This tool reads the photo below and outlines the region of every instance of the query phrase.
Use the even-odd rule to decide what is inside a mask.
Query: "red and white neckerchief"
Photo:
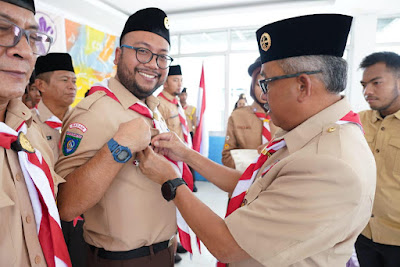
[[[247,168],[240,178],[234,190],[231,198],[228,204],[226,215],[225,218],[242,206],[243,201],[248,190],[253,183],[255,178],[259,172],[261,168],[268,158],[280,149],[284,148],[286,144],[285,140],[282,138],[275,141],[271,140],[271,141],[263,150],[258,159]],[[362,125],[358,114],[351,111],[338,121],[335,123],[340,124],[353,123],[359,126],[362,131],[363,131]],[[261,176],[264,176],[278,161],[269,165],[262,170]],[[226,264],[218,262],[216,267],[225,267]]]
[[[60,219],[55,200],[54,188],[54,184],[50,170],[46,162],[39,151],[37,149],[32,153],[26,152],[22,150],[18,152],[20,166],[26,183],[33,209],[38,237],[46,262],[48,267],[57,267],[72,266],[61,228]],[[12,143],[18,139],[19,132],[27,133],[27,127],[25,122],[20,125],[16,131],[4,123],[0,121],[0,146],[10,150]]]
[[[54,115],[53,115],[45,121],[46,124],[53,129],[60,131],[62,126],[62,122],[59,118]]]
[[[166,125],[158,118],[162,118],[162,116],[156,107],[153,113],[145,104],[141,102],[137,102],[128,108],[146,117],[151,119],[153,123],[153,127],[160,130],[160,132],[165,132],[169,131]],[[177,208],[176,210],[177,220],[177,224],[180,241],[183,247],[192,254],[191,240],[190,233],[190,229],[186,222],[183,218],[181,214]],[[187,164],[181,161],[176,162],[166,157],[171,163],[175,170],[179,172],[191,191],[193,191],[193,177],[191,172]],[[120,102],[113,92],[108,88],[108,79],[104,79],[101,83],[97,83],[93,85],[89,92],[89,96],[90,95],[97,91],[102,91],[106,93],[110,97],[120,103]],[[196,242],[199,244],[199,241]]]
[[[268,143],[271,139],[270,125],[269,124],[270,120],[270,116],[262,112],[254,112],[255,115],[263,122],[262,137],[262,144],[264,144]]]
[[[169,102],[177,106],[178,108],[179,119],[181,124],[182,130],[184,136],[184,140],[188,147],[192,148],[192,142],[191,137],[189,131],[188,124],[187,124],[185,112],[181,105],[179,101],[175,98],[172,100],[168,99],[162,92],[158,95],[160,96]]]

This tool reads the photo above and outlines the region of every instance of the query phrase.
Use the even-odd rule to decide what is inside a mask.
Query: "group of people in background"
[[[364,95],[372,110],[355,114],[341,92],[346,88],[347,62],[342,58],[352,21],[350,16],[335,14],[318,14],[292,18],[264,25],[256,33],[260,57],[249,66],[251,105],[235,109],[229,119],[223,154],[224,167],[202,156],[191,148],[191,136],[196,130],[195,108],[186,103],[187,91],[182,89],[182,71],[179,65],[171,66],[169,20],[165,12],[157,8],[141,9],[129,17],[121,33],[120,45],[115,52],[116,76],[91,85],[88,96],[71,109],[76,93],[76,76],[71,57],[66,53],[48,53],[52,42],[50,37],[38,31],[33,0],[0,0],[0,156],[2,160],[0,192],[0,263],[5,266],[175,266],[177,250],[193,252],[190,240],[189,226],[219,262],[217,266],[342,266],[356,263],[349,261],[355,246],[360,266],[400,266],[399,184],[400,74],[400,56],[390,52],[375,53],[366,57],[360,66],[364,71],[361,83]],[[221,218],[195,196],[194,170],[231,195],[225,219]],[[244,156],[250,163],[246,170],[237,170],[238,162],[232,156],[234,150],[249,149],[256,151],[256,157]],[[163,84],[163,90],[157,97],[152,94]],[[178,249],[177,231],[181,244]]]

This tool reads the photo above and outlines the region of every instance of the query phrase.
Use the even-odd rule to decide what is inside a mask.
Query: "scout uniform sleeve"
[[[233,117],[231,116],[230,115],[228,122],[227,130],[224,147],[222,153],[222,161],[223,165],[224,165],[231,168],[235,168],[235,164],[230,152],[232,149],[236,149],[238,147],[234,130],[235,129]]]
[[[61,152],[55,168],[56,172],[62,177],[66,176],[77,168],[84,164],[96,154],[103,146],[115,133],[118,128],[119,121],[113,118],[113,113],[108,112],[110,108],[117,107],[121,108],[121,105],[116,101],[105,97],[99,100],[95,99],[88,99],[93,101],[97,100],[96,104],[88,108],[88,103],[86,100],[82,105],[78,105],[63,126],[61,141]],[[97,94],[100,98],[101,94]],[[91,97],[96,99],[96,96]]]
[[[325,155],[299,157],[296,161],[290,161],[275,174],[265,174],[271,178],[258,179],[252,187],[257,186],[259,190],[249,191],[247,196],[248,204],[239,209],[226,218],[227,225],[236,242],[253,258],[265,266],[288,266],[327,249],[347,239],[355,218],[369,211],[361,210],[368,206],[359,204],[371,200],[362,195],[363,182],[361,176],[354,172],[350,165],[341,160]],[[274,180],[274,175],[278,175]]]

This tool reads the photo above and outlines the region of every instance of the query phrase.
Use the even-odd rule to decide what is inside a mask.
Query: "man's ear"
[[[119,60],[120,62],[120,58],[122,55],[122,49],[119,47],[117,47],[115,52],[115,56],[114,61],[113,61],[115,65],[118,65]]]
[[[47,83],[43,80],[38,78],[35,81],[34,85],[35,83],[35,85],[41,93],[46,92],[47,87]]]
[[[312,92],[312,82],[310,76],[305,74],[303,74],[296,78],[299,85],[298,88],[298,96],[297,98],[300,103],[305,101],[311,96]]]

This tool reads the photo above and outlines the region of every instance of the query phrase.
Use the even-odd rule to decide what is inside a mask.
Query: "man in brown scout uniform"
[[[181,92],[182,88],[182,73],[180,65],[170,66],[170,68],[167,79],[163,86],[163,90],[158,96],[160,103],[159,110],[166,122],[169,129],[174,132],[183,140],[185,140],[183,131],[180,120],[178,111],[179,107],[178,100],[178,96]]]
[[[342,58],[351,24],[352,17],[334,14],[321,14],[292,18],[266,25],[256,32],[262,64],[260,85],[263,90],[263,98],[268,101],[269,113],[275,125],[281,128],[262,153],[256,163],[250,165],[241,177],[240,172],[217,164],[182,145],[173,133],[162,134],[153,138],[152,142],[156,151],[167,155],[174,160],[184,160],[201,174],[222,189],[233,194],[228,206],[228,216],[223,220],[197,199],[186,186],[182,186],[178,174],[168,167],[168,163],[149,147],[139,155],[141,170],[153,180],[162,185],[162,194],[166,200],[173,200],[188,224],[216,258],[232,266],[345,266],[352,253],[355,240],[367,223],[370,216],[375,192],[376,170],[372,154],[364,137],[357,114],[352,112],[346,99],[339,94],[346,88],[347,64]],[[151,163],[159,159],[157,166]]]
[[[222,154],[222,161],[223,165],[232,168],[236,167],[231,151],[235,149],[258,149],[262,144],[266,145],[270,140],[276,127],[272,123],[263,105],[267,102],[260,97],[262,92],[257,80],[261,79],[260,73],[261,67],[261,61],[258,57],[255,62],[249,66],[248,73],[252,79],[250,89],[250,94],[254,101],[250,106],[247,106],[234,110],[228,120],[225,142]]]
[[[35,84],[41,93],[42,99],[35,110],[33,110],[34,117],[40,122],[40,127],[45,134],[50,146],[53,150],[55,162],[58,159],[60,150],[60,136],[62,123],[63,119],[70,110],[70,106],[75,99],[77,87],[76,86],[76,77],[73,66],[71,56],[67,53],[50,53],[45,56],[38,57],[35,67],[35,73],[36,75]]]
[[[378,52],[370,55],[363,59],[360,66],[364,71],[361,83],[364,96],[371,109],[359,113],[365,132],[365,136],[376,161],[377,169],[377,183],[375,199],[371,217],[367,226],[357,240],[356,245],[356,250],[359,261],[361,267],[370,266],[391,267],[400,266],[400,187],[399,183],[400,177],[400,64],[400,56],[392,52]]]
[[[120,42],[121,46],[116,49],[114,62],[117,66],[117,73],[115,77],[103,81],[92,86],[89,96],[82,100],[65,120],[62,132],[62,153],[56,166],[58,173],[67,180],[64,187],[60,187],[58,203],[62,219],[69,221],[81,214],[85,215],[84,238],[90,247],[87,260],[89,266],[173,266],[174,262],[172,240],[177,229],[176,216],[176,207],[171,203],[162,202],[159,185],[147,179],[133,162],[137,153],[149,145],[151,136],[157,135],[161,131],[167,129],[165,123],[157,110],[160,101],[151,94],[165,81],[172,58],[168,56],[170,48],[168,18],[164,12],[156,8],[148,8],[139,11],[129,17],[122,32]]]
[[[0,101],[0,155],[1,159],[0,192],[0,260],[1,266],[14,266],[18,267],[33,266],[46,266],[54,264],[56,258],[64,262],[67,266],[71,266],[59,223],[58,215],[53,194],[57,193],[57,185],[63,181],[53,170],[53,154],[38,125],[38,121],[32,118],[32,113],[18,98],[22,96],[27,85],[35,64],[37,55],[44,55],[49,51],[52,41],[50,37],[38,31],[38,26],[34,19],[35,9],[33,0],[0,1]],[[53,227],[56,231],[49,230],[48,226],[44,219],[54,222]],[[48,236],[43,238],[41,231],[47,231]],[[51,238],[61,240],[56,244],[52,243]],[[34,164],[36,173],[31,172]],[[22,138],[24,132],[27,138]],[[42,202],[38,203],[40,195]],[[35,159],[41,161],[35,163]]]
[[[193,139],[194,134],[196,130],[197,122],[196,109],[194,106],[190,105],[187,104],[187,88],[183,88],[182,92],[179,94],[179,98],[181,105],[185,112],[186,118],[187,123],[190,134]]]

